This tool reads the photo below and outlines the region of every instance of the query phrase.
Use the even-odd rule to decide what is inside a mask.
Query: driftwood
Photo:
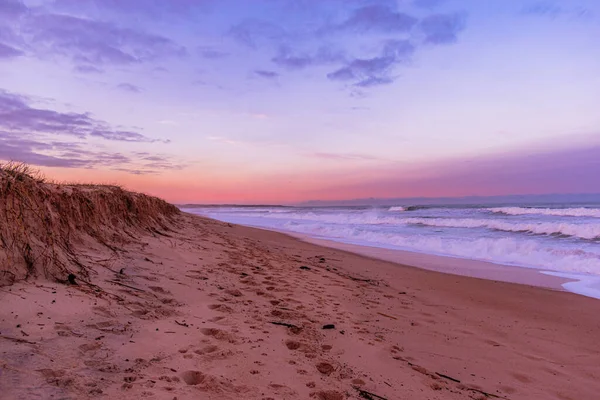
[[[284,326],[290,329],[290,331],[294,334],[299,334],[302,330],[303,328],[292,324],[281,322],[272,321],[271,323],[275,325]]]
[[[301,328],[292,324],[281,322],[272,321],[271,323],[275,325],[284,326],[293,329],[301,329]]]
[[[466,389],[474,392],[479,393],[487,397],[497,398],[504,399],[508,399],[505,397],[499,396],[491,393],[485,392],[485,391],[470,387],[467,387]]]
[[[379,312],[376,314],[380,314],[379,315],[387,317],[392,319],[396,320],[399,318],[389,315]]]
[[[442,374],[438,372],[436,372],[436,376],[437,375],[443,378],[459,383],[461,383],[461,381],[457,379],[444,374]]]
[[[360,397],[361,397],[368,400],[377,400],[375,399],[384,400],[389,400],[386,398],[378,395],[359,388],[358,387],[354,387],[358,392]]]

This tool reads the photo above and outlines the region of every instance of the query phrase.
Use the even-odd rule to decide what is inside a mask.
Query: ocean
[[[504,265],[538,269],[550,274],[582,281],[577,284],[565,285],[566,289],[582,294],[600,298],[600,291],[593,288],[594,284],[600,283],[600,203],[590,204],[465,205],[389,206],[363,207],[359,206],[339,207],[207,207],[184,208],[185,211],[227,222],[306,235],[312,237],[359,245],[478,260]]]

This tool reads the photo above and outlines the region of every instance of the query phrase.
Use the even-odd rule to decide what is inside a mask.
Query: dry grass
[[[90,265],[82,255],[85,249],[94,246],[101,246],[116,252],[120,244],[136,240],[143,235],[169,230],[174,217],[180,213],[176,207],[157,198],[126,191],[119,186],[78,184],[72,185],[50,183],[39,172],[25,164],[9,163],[0,165],[0,287],[17,281],[35,277],[42,277],[65,283],[71,273],[83,278],[89,278]]]

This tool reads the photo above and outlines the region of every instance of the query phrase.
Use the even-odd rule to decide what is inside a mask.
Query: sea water
[[[469,205],[434,206],[337,207],[197,207],[183,210],[227,222],[303,234],[314,237],[352,244],[486,261],[498,264],[534,268],[550,274],[576,280],[576,282],[564,285],[566,289],[577,293],[600,298],[600,290],[594,288],[600,284],[600,204],[524,205],[513,205],[501,206]]]

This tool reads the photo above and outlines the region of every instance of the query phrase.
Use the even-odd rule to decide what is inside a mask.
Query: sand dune
[[[2,240],[2,269],[15,276],[0,291],[0,385],[3,399],[149,398],[154,399],[479,399],[595,399],[600,389],[599,301],[574,295],[521,285],[481,280],[416,269],[309,244],[278,233],[231,225],[178,212],[159,200],[104,187],[65,187],[29,182],[39,186],[32,192],[35,214],[21,216],[2,226],[2,236],[32,240],[34,254],[44,254],[48,231],[68,239],[54,248],[67,254],[58,268],[43,258],[31,266],[7,240]],[[51,215],[50,229],[42,230],[37,219],[42,209]],[[14,193],[4,188],[1,210],[10,209]],[[30,234],[17,236],[16,226],[32,227]],[[83,215],[87,201],[94,212]],[[76,275],[75,284],[68,281],[68,274]],[[134,202],[133,212],[127,207],[128,199]]]

